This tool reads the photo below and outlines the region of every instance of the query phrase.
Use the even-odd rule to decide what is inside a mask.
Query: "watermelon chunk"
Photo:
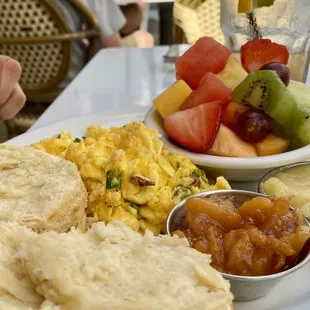
[[[204,103],[221,100],[224,110],[231,101],[232,97],[232,90],[225,85],[214,73],[208,72],[204,76],[201,80],[198,88],[193,91],[186,99],[182,105],[180,109],[183,110],[191,108],[199,105]]]
[[[231,54],[231,51],[226,47],[222,45],[212,38],[208,37],[202,37],[190,48],[181,56],[177,58],[175,63],[176,69],[176,73],[177,79],[183,79],[192,89],[196,89],[199,85],[201,79],[207,72],[211,72],[217,74],[225,67],[227,60]]]

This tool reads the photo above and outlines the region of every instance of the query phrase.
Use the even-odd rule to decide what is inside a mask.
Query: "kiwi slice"
[[[262,8],[260,7],[268,6],[272,6],[274,4],[274,0],[257,0],[257,7]]]
[[[287,88],[292,95],[297,104],[298,108],[302,110],[308,114],[310,114],[310,87],[305,84],[291,80]]]
[[[283,128],[283,132],[287,134],[292,140],[298,141],[298,145],[305,145],[310,144],[310,134],[304,134],[310,132],[310,122],[308,113],[303,109],[298,106],[292,95],[285,85],[274,71],[265,70],[267,71],[257,71],[250,74],[233,90],[233,101],[246,105],[265,112],[268,115],[279,125]]]

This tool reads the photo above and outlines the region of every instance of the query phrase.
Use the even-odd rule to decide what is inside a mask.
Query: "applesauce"
[[[265,194],[272,195],[277,197],[286,196],[291,196],[291,206],[300,210],[302,214],[306,216],[310,216],[310,165],[305,164],[303,165],[297,166],[278,171],[271,178],[264,182],[263,187]]]
[[[256,197],[244,203],[240,206],[236,205],[233,198],[223,198],[213,195],[209,197],[194,197],[186,199],[186,217],[182,227],[174,233],[188,239],[190,246],[203,253],[212,255],[212,266],[219,271],[224,273],[245,276],[260,276],[274,274],[282,271],[284,267],[295,259],[310,235],[310,228],[306,225],[306,218],[297,210],[289,211],[290,203],[289,198],[279,198],[273,201],[263,197]]]

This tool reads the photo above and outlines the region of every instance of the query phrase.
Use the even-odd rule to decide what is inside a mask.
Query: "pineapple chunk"
[[[235,55],[231,55],[228,59],[226,65],[222,71],[217,74],[217,76],[225,85],[233,90],[246,78],[247,74],[245,70],[242,66],[240,62],[236,57]]]
[[[210,155],[230,157],[256,157],[257,155],[255,148],[250,144],[244,141],[234,132],[222,124],[219,130],[215,140],[213,144],[207,153]]]
[[[183,80],[179,80],[173,84],[157,97],[153,100],[153,104],[154,104],[157,110],[163,118],[167,117],[170,114],[179,111],[180,107],[184,102],[187,97],[191,94],[192,90]]]

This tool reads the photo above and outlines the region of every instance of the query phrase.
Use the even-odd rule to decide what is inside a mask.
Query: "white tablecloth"
[[[175,81],[175,75],[174,64],[168,64],[163,62],[163,57],[168,50],[168,46],[159,46],[149,49],[127,48],[117,49],[104,49],[96,55],[94,59],[86,66],[74,80],[39,119],[30,130],[33,130],[57,122],[79,116],[107,111],[114,109],[127,109],[138,107],[145,107],[145,111],[151,105],[154,98]],[[186,50],[188,46],[182,45],[180,50]],[[310,72],[306,83],[310,85]]]

